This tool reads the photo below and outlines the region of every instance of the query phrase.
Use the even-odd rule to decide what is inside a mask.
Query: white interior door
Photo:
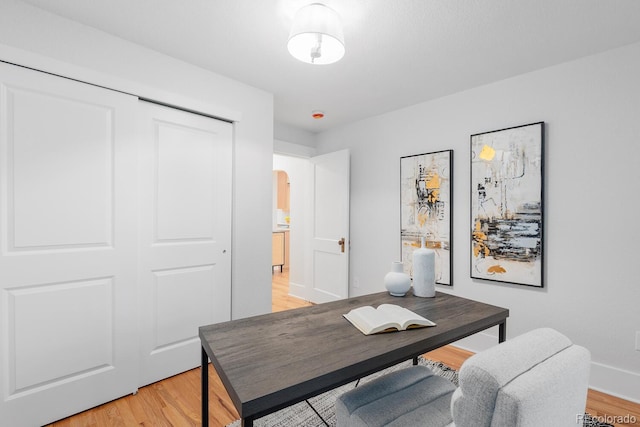
[[[231,252],[232,124],[225,122],[169,108],[141,102],[144,112],[144,146],[141,151],[141,176],[140,180],[141,210],[140,288],[142,348],[141,363],[141,386],[198,366],[200,362],[199,326],[229,320],[231,315]]]
[[[350,156],[348,150],[343,150],[311,158],[312,169],[311,180],[311,200],[310,237],[310,281],[311,287],[309,298],[314,304],[348,298],[349,240],[349,198]]]
[[[135,263],[137,238],[136,162],[136,150],[134,140],[137,99],[130,96],[7,64],[0,64],[0,425],[17,427],[41,425],[136,391],[138,360]]]

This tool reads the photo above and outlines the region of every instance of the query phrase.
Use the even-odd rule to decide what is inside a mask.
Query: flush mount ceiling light
[[[330,64],[336,62],[342,58],[345,52],[343,32],[340,17],[334,10],[320,3],[312,3],[302,8],[296,13],[289,37],[288,48],[291,55],[301,61],[312,64]]]

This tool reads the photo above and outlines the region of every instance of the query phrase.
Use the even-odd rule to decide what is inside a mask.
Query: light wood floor
[[[170,427],[201,426],[200,391],[200,369],[197,368],[139,389],[138,394],[127,396],[49,425],[48,427],[112,427],[121,426]],[[588,395],[587,412],[595,416],[629,416],[637,418],[636,424],[624,424],[608,422],[618,426],[640,426],[640,405],[591,390]],[[213,368],[209,369],[210,399],[209,406],[211,427],[223,427],[239,417]],[[288,277],[286,269],[284,273],[275,272],[273,278],[273,312],[310,305],[310,303],[288,296]],[[458,370],[461,365],[472,353],[452,346],[448,346],[426,354],[428,358],[440,361]]]
[[[272,311],[275,312],[280,311],[312,305],[312,304],[306,301],[293,297],[289,296],[289,280],[288,271],[286,268],[283,273],[275,271],[272,277]]]

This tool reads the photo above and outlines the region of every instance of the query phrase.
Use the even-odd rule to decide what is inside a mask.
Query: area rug
[[[337,397],[356,386],[359,383],[355,381],[329,391],[307,400],[258,419],[254,421],[254,427],[334,427],[336,423],[334,405]],[[440,362],[433,361],[419,356],[418,364],[429,368],[436,374],[448,379],[457,385],[458,381],[457,371]],[[364,383],[390,372],[408,367],[413,364],[410,360],[358,380],[360,385]],[[601,423],[588,414],[585,414],[584,427],[614,427],[610,424]],[[241,427],[241,420],[237,420],[225,427]]]

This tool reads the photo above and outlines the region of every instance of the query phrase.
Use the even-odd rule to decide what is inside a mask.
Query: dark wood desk
[[[202,347],[202,426],[208,426],[208,363],[210,359],[228,392],[245,426],[253,426],[253,420],[316,395],[491,327],[499,325],[499,342],[506,339],[506,320],[510,311],[502,308],[438,292],[435,298],[420,298],[410,295],[399,298],[384,292],[339,301],[200,327],[199,331]],[[417,329],[399,332],[365,336],[342,316],[354,308],[367,305],[377,306],[383,303],[390,303],[403,306],[437,323],[436,327]]]

